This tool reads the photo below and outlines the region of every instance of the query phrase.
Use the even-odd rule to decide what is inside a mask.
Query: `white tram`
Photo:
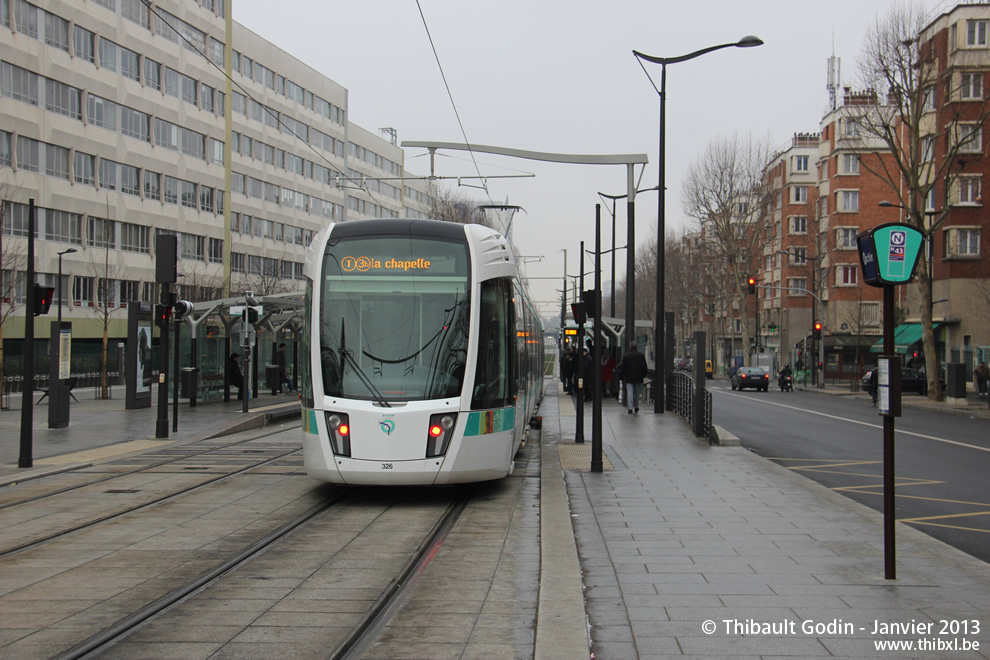
[[[514,256],[507,240],[497,232],[482,226],[413,219],[385,219],[335,223],[319,233],[308,252],[304,272],[306,277],[303,390],[304,462],[309,476],[328,482],[354,484],[445,484],[498,479],[512,472],[514,458],[541,397],[544,359],[541,322],[518,282]]]

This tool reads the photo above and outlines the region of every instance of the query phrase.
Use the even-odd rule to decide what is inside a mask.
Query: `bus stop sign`
[[[913,226],[901,223],[887,223],[866,231],[858,235],[857,242],[864,279],[867,284],[877,287],[910,283],[912,279],[923,239],[923,233]]]

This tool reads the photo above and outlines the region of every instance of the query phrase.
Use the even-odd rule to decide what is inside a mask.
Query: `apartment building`
[[[429,183],[405,173],[403,152],[392,132],[383,136],[350,122],[347,89],[228,18],[222,0],[163,0],[150,6],[139,0],[0,0],[0,194],[2,198],[3,286],[5,311],[23,304],[27,290],[25,259],[28,230],[28,199],[37,206],[36,259],[37,283],[55,286],[61,252],[63,319],[73,321],[74,340],[102,335],[100,311],[121,310],[129,300],[157,301],[153,256],[156,234],[177,234],[179,249],[179,296],[196,301],[252,289],[261,294],[301,289],[303,254],[315,233],[330,222],[429,214],[435,196]],[[4,322],[5,338],[23,337],[22,306]],[[125,312],[112,316],[110,337],[124,337]],[[37,324],[38,337],[47,337],[47,324]]]
[[[990,361],[990,260],[987,256],[987,246],[990,239],[990,217],[983,199],[983,184],[990,176],[990,158],[988,154],[990,60],[990,4],[960,5],[938,17],[921,32],[924,65],[937,68],[936,84],[925,95],[925,116],[932,134],[956,142],[954,153],[944,142],[932,144],[931,155],[935,171],[945,169],[950,175],[935,182],[934,194],[926,201],[930,219],[937,218],[947,209],[947,217],[934,233],[931,246],[933,322],[937,325],[936,338],[940,359],[951,362],[961,362],[971,369],[974,363]],[[905,308],[907,321],[920,321],[921,300],[916,287],[908,287]],[[941,168],[947,157],[955,161]]]

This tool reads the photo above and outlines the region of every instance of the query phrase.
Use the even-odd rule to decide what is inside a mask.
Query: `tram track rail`
[[[222,445],[203,449],[171,458],[167,458],[147,465],[138,466],[133,469],[108,475],[82,483],[72,485],[4,503],[0,503],[0,511],[22,505],[27,504],[76,490],[126,477],[145,471],[192,459],[214,452],[224,451],[236,446],[255,441],[285,432],[285,429],[277,429],[255,436],[244,438]],[[183,445],[184,446],[205,442],[201,440]],[[67,474],[63,472],[58,475]]]
[[[152,623],[160,616],[190,597],[215,585],[220,586],[224,578],[263,554],[284,539],[336,506],[341,505],[354,488],[344,487],[325,501],[314,506],[249,545],[235,555],[194,579],[170,591],[113,624],[55,656],[59,660],[71,660],[100,657],[105,653],[112,653],[116,645],[141,626]],[[370,607],[329,654],[328,658],[340,660],[359,657],[381,631],[437,552],[470,500],[470,495],[461,493],[450,502],[408,559]]]
[[[38,547],[80,532],[99,526],[180,498],[209,487],[279,461],[287,456],[301,452],[301,448],[294,448],[264,460],[206,480],[182,489],[142,503],[78,524],[58,530],[43,537],[31,540],[11,547],[0,549],[0,560]],[[97,481],[87,485],[103,482]],[[157,467],[157,465],[144,468]]]

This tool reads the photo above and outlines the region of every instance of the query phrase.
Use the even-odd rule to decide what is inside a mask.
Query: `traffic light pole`
[[[35,277],[34,259],[35,255],[34,239],[36,228],[36,218],[35,199],[29,199],[27,274],[27,286],[31,288],[26,298],[25,311],[24,352],[22,371],[22,409],[18,468],[33,468],[33,396],[35,383],[34,364],[34,300],[33,289]]]

